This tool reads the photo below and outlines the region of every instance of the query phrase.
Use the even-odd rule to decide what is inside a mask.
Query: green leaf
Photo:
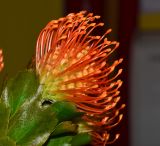
[[[52,139],[51,139],[47,145],[48,146],[73,146],[69,143],[72,141],[72,137],[74,136],[63,136],[65,137],[60,137]]]
[[[85,133],[80,133],[82,134],[78,134],[74,136],[65,136],[56,138],[52,138],[48,143],[47,146],[83,146],[89,144],[91,141],[91,136],[89,134]]]
[[[40,146],[44,144],[56,127],[60,127],[54,132],[58,133],[63,132],[66,130],[70,131],[62,124],[58,126],[57,126],[58,122],[72,119],[73,118],[78,115],[79,115],[79,113],[74,105],[68,102],[60,102],[60,101],[47,106],[42,106],[42,101],[41,94],[37,96],[37,93],[36,96],[32,97],[32,100],[27,100],[15,114],[10,120],[9,127],[8,135],[14,140],[16,141],[18,145],[23,146],[28,146],[33,145]],[[74,126],[72,124],[72,129],[69,130],[75,130],[75,124]],[[65,126],[71,126],[68,122]]]
[[[63,134],[72,134],[77,132],[77,124],[73,124],[72,122],[77,120],[77,118],[81,117],[82,113],[79,112],[74,104],[66,101],[60,101],[52,103],[42,104],[46,101],[42,98],[42,94],[43,86],[39,84],[38,78],[35,72],[30,70],[28,71],[24,71],[19,73],[16,77],[9,80],[7,84],[2,93],[0,101],[0,116],[2,120],[0,122],[0,133],[1,137],[0,145],[1,143],[5,146],[14,146],[15,142],[19,146],[41,146],[47,142],[45,141],[49,141],[49,145],[62,146],[65,144],[65,146],[71,146],[71,142],[73,142],[74,136],[63,136]],[[4,136],[6,135],[9,137],[1,139],[3,135]],[[49,138],[53,139],[50,142]]]
[[[8,135],[7,134],[7,132],[9,120],[9,115],[10,111],[9,113],[9,107],[8,109],[4,103],[0,101],[0,137]]]
[[[80,112],[78,112],[76,107],[73,103],[65,101],[59,101],[53,104],[55,105],[52,107],[52,110],[56,112],[58,120],[61,122],[62,121],[69,121],[81,116],[83,114]]]
[[[55,129],[51,135],[52,137],[57,136],[64,134],[71,133],[76,133],[77,131],[77,125],[72,123],[71,121],[64,121],[66,122],[61,122],[61,123],[57,125]]]
[[[39,82],[35,72],[31,70],[27,70],[27,71],[20,72],[13,78],[8,81],[6,86],[2,93],[2,99],[5,103],[5,104],[11,108],[11,115],[14,115],[15,113],[18,109],[24,102],[27,99],[31,99],[34,95],[36,92],[39,85]]]
[[[54,112],[55,111],[52,111],[51,107],[42,107],[41,102],[41,97],[40,95],[37,97],[33,97],[33,100],[30,101],[25,103],[14,116],[10,121],[9,126],[9,131],[8,135],[17,142],[18,145],[23,146],[32,146],[30,145],[40,146],[45,143],[48,138],[52,132],[55,128],[58,123],[58,121]]]
[[[82,133],[78,134],[73,137],[71,142],[72,146],[83,146],[89,144],[91,141],[91,136],[87,133]]]

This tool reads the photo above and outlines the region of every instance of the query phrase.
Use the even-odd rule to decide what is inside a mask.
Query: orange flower
[[[103,36],[96,36],[92,35],[92,31],[97,27],[100,27],[104,25],[103,23],[95,23],[94,20],[100,18],[100,16],[95,16],[91,13],[87,14],[84,10],[76,14],[72,13],[60,19],[51,21],[47,25],[42,31],[39,36],[37,43],[36,52],[36,70],[40,77],[40,81],[44,88],[43,97],[54,100],[67,100],[75,103],[79,110],[80,111],[86,114],[82,117],[87,123],[92,135],[93,139],[92,144],[97,146],[98,145],[105,145],[113,142],[118,138],[119,134],[116,135],[114,140],[110,140],[109,136],[110,136],[109,132],[111,128],[118,124],[122,118],[122,114],[119,115],[119,110],[125,106],[117,107],[117,104],[120,99],[119,93],[119,89],[122,84],[122,80],[115,80],[121,73],[123,69],[119,69],[117,73],[114,72],[116,66],[120,64],[123,59],[116,60],[110,65],[106,62],[111,54],[115,51],[119,45],[119,43],[115,41],[109,41],[105,36],[112,31],[110,29],[106,31]]]
[[[0,70],[1,72],[4,67],[3,58],[3,53],[1,49],[0,50]]]

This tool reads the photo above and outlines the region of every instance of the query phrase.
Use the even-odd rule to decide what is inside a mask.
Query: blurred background
[[[112,146],[160,146],[160,136],[159,132],[160,128],[160,0],[44,0],[25,1],[17,0],[12,1],[8,0],[0,0],[0,48],[3,48],[5,65],[5,68],[1,74],[1,78],[13,76],[19,70],[24,69],[28,62],[35,53],[36,40],[40,31],[50,20],[59,18],[59,17],[64,16],[71,12],[78,12],[81,10],[87,10],[88,12],[92,12],[97,15],[101,15],[101,21],[105,22],[105,26],[104,30],[98,30],[97,33],[103,34],[105,29],[112,28],[113,30],[109,37],[110,40],[116,40],[120,42],[120,47],[112,58],[115,59],[121,57],[125,59],[121,66],[124,70],[123,74],[121,77],[124,82],[123,86],[121,89],[121,103],[125,103],[127,106],[125,110],[123,110],[124,116],[123,120],[118,127],[113,130],[113,133],[120,133],[121,135],[118,141]]]

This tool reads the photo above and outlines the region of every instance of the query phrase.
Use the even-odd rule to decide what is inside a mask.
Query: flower
[[[1,48],[0,50],[0,70],[1,72],[4,66],[3,59],[3,53]]]
[[[119,114],[120,109],[124,107],[124,105],[118,108],[117,104],[120,99],[119,93],[119,89],[122,84],[122,80],[117,80],[117,77],[122,73],[122,69],[119,69],[117,73],[115,73],[115,68],[121,63],[123,59],[116,60],[110,65],[107,61],[109,57],[118,47],[119,43],[115,41],[109,41],[105,36],[110,33],[111,29],[106,31],[103,36],[96,36],[92,35],[92,33],[96,27],[100,27],[104,25],[104,23],[95,23],[95,19],[99,19],[101,16],[95,16],[91,13],[87,13],[84,11],[75,14],[73,12],[65,17],[49,22],[45,28],[41,32],[39,36],[37,41],[36,52],[36,69],[38,76],[39,74],[40,81],[43,86],[43,97],[49,99],[57,101],[58,100],[66,100],[75,103],[79,111],[85,113],[83,119],[87,124],[90,130],[90,134],[92,135],[93,139],[92,144],[97,146],[98,145],[105,145],[114,142],[119,136],[119,134],[116,135],[114,140],[110,140],[110,129],[119,123],[122,118],[122,114]]]

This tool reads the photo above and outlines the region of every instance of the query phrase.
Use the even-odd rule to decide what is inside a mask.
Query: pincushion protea
[[[3,69],[4,65],[3,60],[3,56],[2,49],[0,49],[0,71]]]
[[[84,10],[76,14],[72,13],[63,18],[56,20],[51,21],[42,31],[39,36],[36,49],[36,68],[37,72],[40,76],[41,83],[44,84],[44,97],[49,99],[56,100],[67,100],[76,104],[78,110],[85,113],[83,118],[89,126],[93,137],[93,145],[104,145],[110,143],[108,129],[118,124],[121,119],[122,119],[122,115],[119,115],[119,110],[125,105],[122,105],[120,109],[116,107],[117,103],[120,99],[118,88],[122,85],[122,80],[115,80],[120,73],[121,75],[122,69],[119,69],[118,73],[112,77],[110,77],[114,70],[116,66],[122,62],[122,59],[117,60],[111,65],[107,64],[108,57],[119,45],[119,43],[115,41],[111,41],[107,40],[106,35],[112,31],[108,29],[103,36],[96,36],[92,35],[92,31],[97,27],[105,25],[102,23],[95,24],[93,20],[101,18],[99,16],[95,16],[91,13],[87,14]],[[117,122],[116,120],[118,115],[120,116]],[[115,139],[119,138],[117,134]]]
[[[45,28],[41,32],[38,38],[36,49],[36,67],[19,73],[16,77],[11,79],[3,89],[0,101],[0,116],[3,118],[2,125],[0,121],[0,133],[5,133],[3,136],[0,134],[0,142],[2,145],[19,146],[39,146],[43,145],[50,146],[61,146],[65,144],[72,146],[79,146],[90,142],[90,135],[92,139],[90,143],[94,146],[106,145],[114,142],[119,137],[118,133],[114,139],[110,139],[110,129],[119,123],[122,118],[122,114],[119,114],[120,109],[124,107],[124,105],[118,106],[117,104],[120,99],[119,93],[119,89],[122,84],[122,80],[117,80],[117,78],[121,73],[123,69],[119,69],[117,73],[114,71],[117,65],[121,63],[122,59],[116,60],[111,65],[107,63],[109,57],[119,45],[119,43],[115,41],[111,41],[107,40],[106,35],[112,31],[108,29],[103,36],[94,36],[92,33],[96,27],[103,26],[103,23],[95,23],[95,19],[99,19],[101,16],[95,16],[91,13],[86,14],[85,10],[75,14],[72,13],[63,18],[49,22]],[[0,71],[4,67],[3,62],[2,51],[0,51]]]

